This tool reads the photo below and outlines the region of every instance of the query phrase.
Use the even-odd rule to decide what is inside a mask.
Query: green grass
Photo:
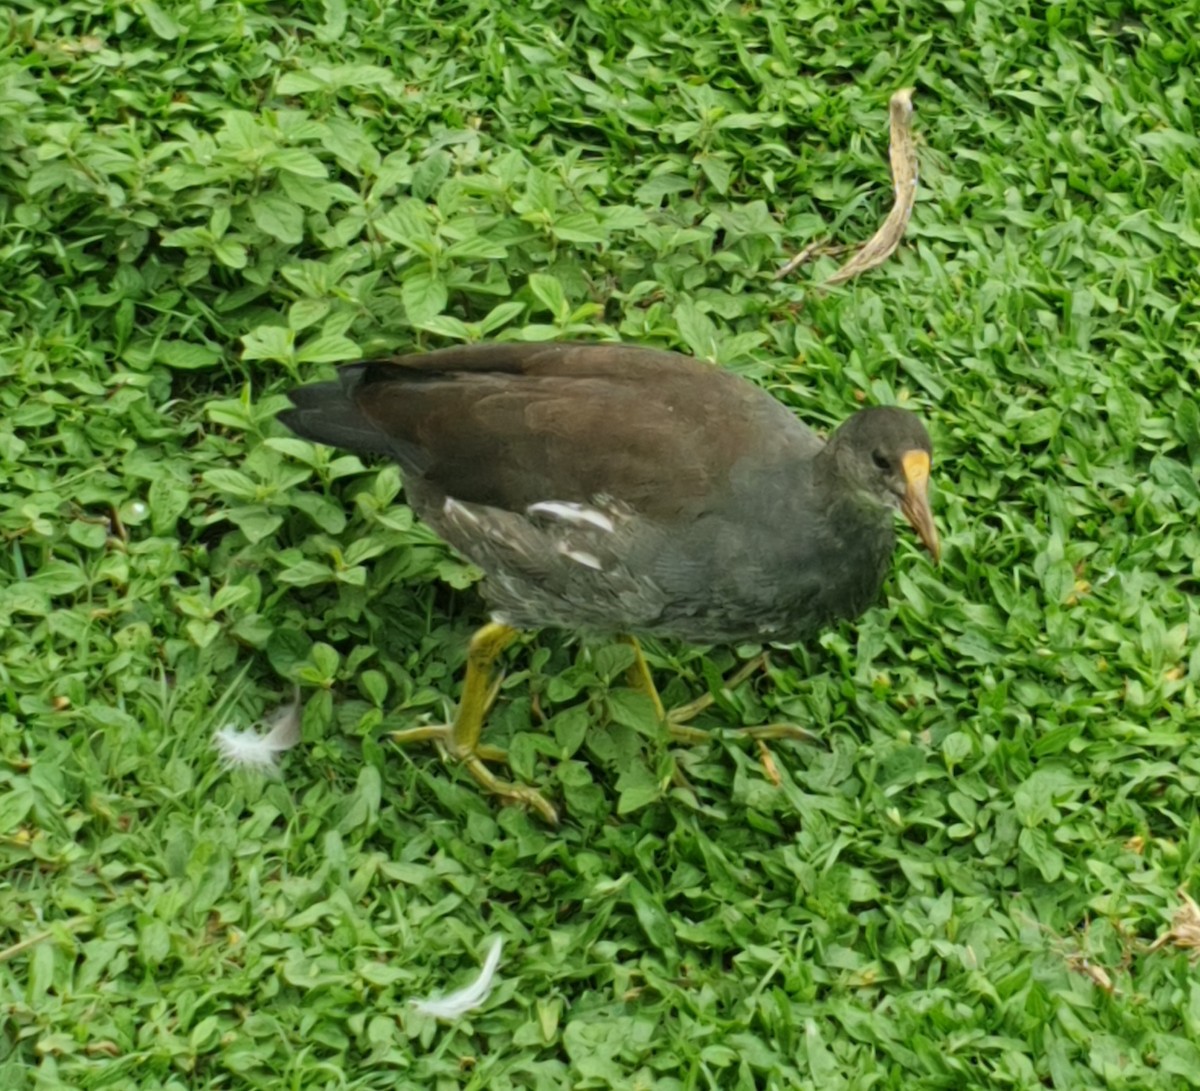
[[[10,0],[0,32],[0,1080],[6,1091],[119,1088],[488,1089],[1173,1089],[1200,1084],[1200,977],[1183,946],[1148,947],[1168,926],[1200,863],[1200,614],[1200,332],[1199,11],[1193,3],[809,2],[458,3]],[[468,632],[484,616],[470,570],[410,518],[395,470],[294,441],[272,420],[286,388],[356,356],[486,337],[624,339],[691,352],[753,377],[818,427],[840,420],[862,401],[911,403],[933,431],[944,564],[935,571],[905,536],[885,603],[775,661],[770,673],[719,702],[714,725],[790,717],[823,733],[830,750],[777,744],[778,788],[753,750],[727,740],[674,756],[619,682],[624,652],[547,631],[517,648],[490,732],[567,810],[561,830],[491,802],[429,754],[383,743],[384,730],[446,715],[456,695]],[[923,185],[905,245],[883,268],[826,295],[811,290],[833,261],[775,283],[772,271],[812,238],[866,239],[889,207],[885,103],[903,85],[915,85]],[[210,737],[287,702],[297,681],[305,692],[304,741],[275,781],[221,770]],[[500,983],[482,1010],[448,1028],[415,1013],[407,1001],[469,979],[493,935],[506,937]],[[700,694],[753,649],[649,648],[668,702]],[[694,794],[669,789],[672,759],[685,769]]]

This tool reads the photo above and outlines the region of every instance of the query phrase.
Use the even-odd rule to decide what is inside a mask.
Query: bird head
[[[862,410],[847,419],[830,437],[828,448],[840,477],[861,495],[903,514],[935,561],[940,559],[940,544],[929,503],[928,488],[933,444],[924,426],[913,413],[893,407],[877,407]]]

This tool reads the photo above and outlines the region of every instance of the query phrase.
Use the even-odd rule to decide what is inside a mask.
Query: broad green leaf
[[[300,587],[305,587],[333,581],[335,577],[333,571],[328,565],[309,560],[303,560],[281,571],[276,578],[282,583]]]
[[[546,274],[534,273],[528,277],[529,288],[537,300],[560,322],[565,322],[569,316],[570,308],[561,284],[557,278]]]
[[[219,468],[204,472],[203,479],[214,488],[242,499],[257,499],[260,486],[242,472],[236,470]]]
[[[323,180],[328,174],[326,167],[313,153],[297,148],[281,148],[273,151],[264,158],[264,165],[305,178]]]
[[[427,200],[436,194],[441,184],[449,176],[451,161],[449,154],[443,150],[437,150],[418,164],[413,173],[411,186],[413,196],[419,200]]]
[[[309,363],[331,363],[351,361],[361,357],[361,350],[355,341],[336,333],[323,333],[305,341],[295,353],[295,359],[300,362]]]
[[[158,343],[154,352],[155,361],[170,367],[185,370],[200,369],[210,367],[220,359],[220,352],[208,346],[177,340],[166,340]]]
[[[288,328],[294,332],[300,332],[322,320],[328,314],[330,307],[330,301],[326,299],[303,299],[295,301],[288,310]]]
[[[723,195],[728,193],[732,177],[732,168],[725,159],[711,154],[697,155],[697,160],[706,177],[718,194]]]
[[[418,324],[420,329],[446,338],[463,341],[472,341],[472,330],[459,319],[448,315],[435,315]]]
[[[164,40],[173,41],[179,37],[185,32],[185,28],[171,15],[167,12],[154,0],[135,0],[135,7],[141,11],[155,35]]]
[[[255,328],[243,336],[243,359],[249,360],[264,359],[284,362],[292,360],[294,355],[294,334],[283,326],[268,326],[262,325]]]
[[[716,327],[708,316],[693,301],[685,300],[676,306],[673,313],[681,337],[696,358],[715,361],[718,357],[717,334]]]
[[[63,561],[52,560],[40,567],[30,578],[30,582],[35,588],[52,596],[69,595],[85,587],[88,581],[85,573],[79,568]]]
[[[479,323],[480,332],[485,335],[491,334],[502,328],[525,311],[525,304],[515,300],[508,300],[495,306]]]
[[[433,238],[429,214],[424,204],[408,198],[404,198],[397,201],[389,211],[373,221],[376,230],[388,240],[427,253],[432,248]]]
[[[406,276],[401,288],[401,298],[409,321],[415,326],[421,327],[444,310],[448,301],[448,295],[445,283],[439,274],[426,270],[418,270]]]
[[[629,897],[639,924],[653,947],[661,951],[671,950],[676,943],[670,917],[660,899],[651,894],[643,884],[635,879],[627,888]]]
[[[257,195],[250,201],[250,211],[256,225],[261,230],[280,242],[297,245],[303,239],[303,212],[296,204],[280,193],[268,192]]]

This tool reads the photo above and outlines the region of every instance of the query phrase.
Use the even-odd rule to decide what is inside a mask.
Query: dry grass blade
[[[779,280],[789,275],[802,265],[821,256],[836,256],[855,248],[853,244],[831,244],[820,241],[815,241],[807,245],[776,272],[774,279]]]
[[[24,954],[33,948],[53,938],[57,935],[61,935],[63,931],[74,932],[80,931],[90,927],[90,922],[83,918],[77,918],[60,922],[53,928],[39,932],[0,950],[0,963],[7,962]]]
[[[889,106],[891,135],[890,154],[895,200],[887,219],[873,237],[840,269],[823,283],[826,287],[839,285],[882,264],[895,250],[906,231],[914,203],[918,178],[918,168],[912,136],[912,88],[900,90],[892,96]]]
[[[773,755],[762,739],[758,739],[757,742],[764,774],[769,782],[778,788],[782,786],[782,778]]]
[[[1121,992],[1116,986],[1110,974],[1104,967],[1090,959],[1081,952],[1072,952],[1065,956],[1069,969],[1086,977],[1099,988],[1110,995],[1117,995]]]
[[[1173,916],[1171,927],[1150,946],[1149,951],[1155,951],[1169,944],[1191,950],[1193,959],[1200,958],[1200,907],[1182,887],[1177,893],[1184,903]]]
[[[896,91],[889,103],[890,129],[890,156],[895,198],[891,212],[881,227],[845,265],[823,283],[823,287],[836,286],[879,266],[892,254],[905,234],[914,203],[918,178],[918,167],[912,135],[912,88]],[[786,263],[775,275],[775,279],[782,279],[803,264],[818,256],[838,254],[854,246],[811,243]]]

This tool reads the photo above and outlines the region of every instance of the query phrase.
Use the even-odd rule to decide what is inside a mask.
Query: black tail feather
[[[360,453],[394,454],[393,445],[381,431],[365,418],[352,399],[352,391],[359,378],[357,368],[344,368],[339,374],[339,380],[300,387],[287,392],[294,407],[278,413],[278,419],[300,438]]]

